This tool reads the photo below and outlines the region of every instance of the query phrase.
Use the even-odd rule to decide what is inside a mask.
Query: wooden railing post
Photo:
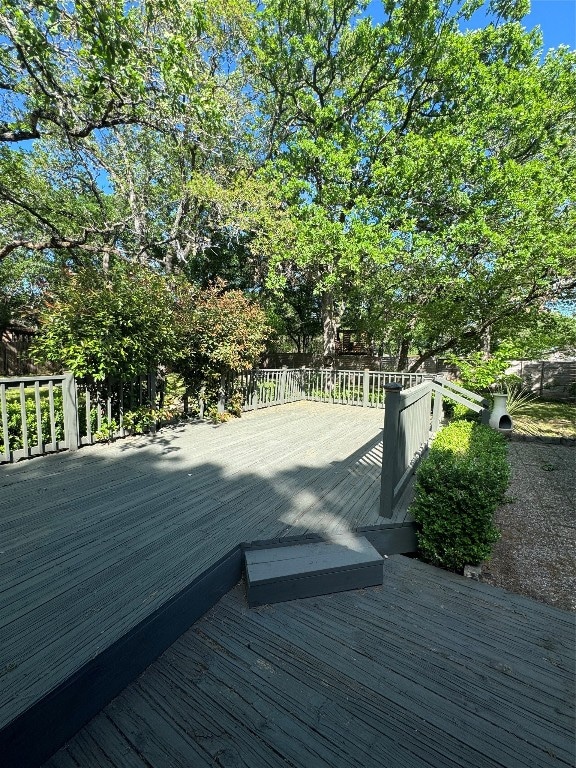
[[[76,385],[74,376],[71,371],[65,371],[62,386],[62,395],[64,419],[64,431],[67,447],[70,451],[74,451],[78,449],[79,445],[78,411],[77,404]]]
[[[282,366],[280,385],[280,404],[285,404],[286,395],[287,373],[287,366]]]
[[[222,372],[221,376],[219,389],[218,394],[218,402],[217,409],[218,413],[224,413],[225,409],[226,383],[226,374]]]
[[[390,382],[384,386],[385,396],[385,406],[383,440],[383,450],[381,475],[380,516],[386,518],[392,518],[394,502],[394,491],[397,480],[396,474],[397,458],[397,452],[399,448],[399,423],[402,385],[396,382]]]
[[[439,429],[443,411],[442,407],[443,401],[443,396],[441,387],[435,384],[433,386],[434,402],[431,428],[432,434],[436,434]]]
[[[364,369],[363,380],[363,400],[362,404],[364,408],[369,406],[369,393],[370,373],[370,369]]]

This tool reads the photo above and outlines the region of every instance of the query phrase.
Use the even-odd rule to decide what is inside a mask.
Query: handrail
[[[488,406],[488,402],[481,396],[447,380],[441,378],[433,380],[434,391],[442,396],[446,396],[460,404],[464,405],[477,413],[482,413]]]
[[[389,383],[386,388],[380,503],[380,517],[391,518],[395,507],[426,450],[434,433],[439,428],[438,407],[437,402],[432,413],[432,395],[434,384],[430,378],[415,387],[402,391],[401,384]]]
[[[55,382],[62,381],[66,378],[65,375],[61,374],[57,375],[27,376],[23,377],[6,377],[0,378],[0,384],[4,384],[8,386],[19,386],[21,382],[33,384],[35,382],[47,382],[51,381]]]

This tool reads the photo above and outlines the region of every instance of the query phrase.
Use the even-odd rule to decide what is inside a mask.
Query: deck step
[[[247,595],[248,605],[251,607],[379,585],[383,584],[383,558],[364,536],[350,535],[335,537],[329,541],[323,541],[249,550],[245,552]]]

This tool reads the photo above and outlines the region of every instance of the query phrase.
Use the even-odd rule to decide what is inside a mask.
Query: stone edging
[[[514,433],[510,436],[510,440],[514,442],[524,442],[545,444],[554,445],[564,445],[572,447],[576,446],[576,438],[560,437],[551,437]]]

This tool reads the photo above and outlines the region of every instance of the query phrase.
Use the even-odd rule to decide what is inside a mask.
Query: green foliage
[[[122,427],[130,434],[134,435],[147,433],[154,429],[157,425],[170,423],[178,419],[180,412],[180,407],[174,403],[166,404],[161,408],[155,408],[148,406],[143,406],[139,408],[125,412],[122,417]]]
[[[113,419],[103,418],[99,428],[93,433],[95,441],[108,442],[112,442],[114,439],[119,429],[119,423]]]
[[[428,455],[422,462],[417,472],[416,492],[411,512],[419,525],[418,538],[419,553],[424,560],[450,570],[461,571],[466,564],[476,565],[490,556],[492,544],[500,537],[493,520],[496,508],[502,501],[509,482],[506,441],[498,432],[480,424],[456,420],[440,432],[433,443]]]
[[[445,398],[451,406],[450,411],[451,416],[455,421],[460,419],[464,420],[477,421],[478,417],[476,413],[466,406],[462,404],[452,400],[450,404],[450,398]],[[444,408],[445,412],[448,409]]]
[[[56,363],[80,377],[88,376],[97,381],[112,377],[129,379],[156,368],[160,361],[169,360],[176,356],[177,338],[172,315],[173,295],[166,280],[148,269],[135,264],[127,264],[119,262],[105,272],[90,268],[84,268],[69,276],[53,304],[47,307],[41,317],[41,326],[31,352],[38,360]]]
[[[226,409],[231,415],[235,417],[240,418],[242,414],[242,409],[244,402],[244,398],[241,392],[235,391],[229,395],[226,404]]]
[[[434,0],[425,3],[387,2],[381,24],[370,25],[363,2],[295,3],[271,2],[262,7],[250,71],[261,85],[261,107],[274,174],[280,179],[289,219],[278,240],[264,243],[271,264],[266,283],[279,294],[289,285],[299,285],[321,297],[325,338],[343,312],[349,327],[361,326],[386,347],[418,350],[420,360],[450,350],[463,354],[478,348],[481,336],[490,325],[496,333],[523,324],[527,313],[537,316],[546,301],[563,295],[574,286],[573,241],[575,208],[566,202],[574,199],[574,123],[576,55],[563,48],[541,62],[539,33],[525,32],[518,21],[527,3],[490,3],[486,15],[500,17],[484,29],[463,32],[461,22],[468,19],[473,4]]]
[[[540,312],[536,315],[526,318],[526,322],[523,326],[516,322],[517,329],[512,334],[506,333],[506,327],[502,331],[502,338],[498,345],[499,351],[511,359],[520,359],[537,360],[542,359],[553,352],[559,351],[569,354],[576,354],[576,318],[573,307],[567,308],[572,310],[572,314],[562,314],[556,311],[548,310]]]
[[[12,254],[0,261],[0,336],[5,327],[13,323],[30,328],[35,326],[38,314],[41,309],[43,292],[47,287],[49,280],[55,277],[55,269],[38,257],[34,258],[19,259]]]
[[[73,271],[121,259],[184,275],[196,286],[207,286],[217,278],[259,297],[276,331],[304,351],[322,332],[327,355],[338,324],[364,331],[405,364],[410,349],[422,359],[449,351],[462,356],[479,348],[479,338],[491,327],[494,341],[516,343],[516,351],[548,347],[574,333],[568,328],[532,332],[548,305],[573,291],[576,178],[575,128],[576,54],[563,47],[541,60],[539,32],[525,32],[520,21],[527,0],[392,0],[383,4],[379,23],[369,18],[364,0],[272,0],[259,4],[241,0],[213,3],[186,0],[91,4],[0,0],[0,71],[3,97],[0,104],[0,260],[14,256],[0,282],[0,325],[17,316],[34,318],[41,295],[60,297],[58,267]],[[463,32],[474,7],[486,9],[487,27]],[[33,139],[34,153],[21,143]]]
[[[225,423],[232,418],[234,414],[228,411],[219,412],[217,406],[211,406],[207,411],[207,416],[210,421],[214,424],[220,424]]]
[[[524,411],[527,405],[537,400],[537,398],[535,394],[525,389],[520,385],[511,385],[506,387],[506,392],[507,396],[506,403],[506,407],[507,413],[511,416],[513,416]]]
[[[265,313],[255,301],[249,299],[241,290],[226,290],[226,285],[220,280],[213,285],[200,291],[184,290],[180,295],[177,318],[179,342],[179,355],[174,367],[183,377],[190,390],[195,391],[205,385],[206,401],[217,399],[217,392],[222,377],[230,373],[252,368],[265,348],[264,343],[270,331]]]
[[[458,367],[459,380],[463,387],[478,393],[488,393],[493,386],[500,387],[519,383],[519,377],[505,373],[509,365],[508,361],[501,353],[497,353],[487,358],[480,352],[476,352],[464,357],[448,354],[446,358],[447,362]]]

